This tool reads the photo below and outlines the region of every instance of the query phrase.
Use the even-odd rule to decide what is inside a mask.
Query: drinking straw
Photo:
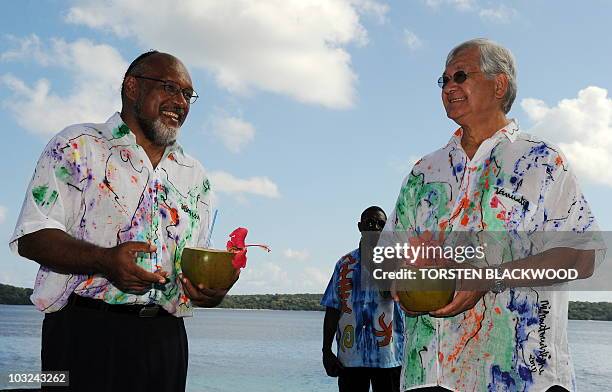
[[[214,213],[213,218],[206,243],[206,248],[209,248],[211,242],[212,236],[213,231],[217,216],[218,212],[218,209],[215,209]]]

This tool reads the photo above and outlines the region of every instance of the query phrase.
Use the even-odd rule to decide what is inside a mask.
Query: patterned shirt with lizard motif
[[[321,305],[337,309],[341,312],[336,335],[336,340],[338,349],[337,356],[344,367],[359,367],[388,368],[401,366],[403,351],[403,313],[398,304],[391,297],[385,298],[376,290],[361,288],[361,271],[360,250],[357,249],[342,257],[336,264],[334,272],[321,301]]]

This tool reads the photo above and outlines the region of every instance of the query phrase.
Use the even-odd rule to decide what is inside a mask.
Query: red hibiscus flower
[[[247,251],[247,247],[251,246],[255,246],[260,247],[270,252],[270,248],[266,245],[260,244],[245,244],[245,239],[248,232],[246,228],[239,227],[233,231],[230,235],[230,239],[227,243],[227,251],[235,253],[232,263],[235,269],[244,268],[246,265],[247,258],[246,255]]]

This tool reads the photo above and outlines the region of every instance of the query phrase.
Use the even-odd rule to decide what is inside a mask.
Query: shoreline
[[[194,311],[218,311],[222,310],[241,311],[268,311],[273,312],[278,311],[301,312],[324,312],[324,309],[282,309],[260,308],[248,308],[226,307],[205,308],[199,307],[194,307]],[[585,318],[568,318],[569,321],[578,321],[601,322],[612,322],[612,320],[604,320]],[[31,304],[0,304],[6,306],[14,306],[35,307]],[[0,392],[4,392],[4,390],[0,390]],[[16,391],[15,389],[10,391]]]

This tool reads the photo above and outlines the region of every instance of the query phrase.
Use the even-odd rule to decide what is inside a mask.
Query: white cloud
[[[418,160],[421,159],[421,156],[414,155],[410,155],[407,159],[401,159],[393,158],[389,160],[389,166],[399,173],[405,175],[410,172]]]
[[[72,123],[104,121],[113,112],[120,108],[120,88],[122,77],[127,65],[115,48],[107,45],[99,45],[85,39],[80,39],[73,42],[67,42],[61,39],[51,39],[46,45],[35,35],[23,38],[10,38],[18,47],[0,54],[0,61],[33,61],[44,67],[59,67],[72,77],[72,85],[66,95],[60,95],[52,90],[51,82],[43,78],[30,85],[12,74],[4,74],[0,76],[0,83],[5,85],[12,92],[12,96],[3,102],[3,106],[10,110],[20,126],[34,133],[51,134],[55,133]]]
[[[373,0],[350,0],[351,4],[355,6],[360,13],[367,14],[371,14],[377,18],[380,23],[386,23],[386,15],[389,10],[389,6],[387,4],[383,4]]]
[[[599,302],[612,302],[612,291],[599,291],[595,292],[591,291],[571,291],[570,294],[570,301],[576,301]]]
[[[612,171],[606,169],[612,167],[612,112],[612,99],[608,97],[606,89],[594,86],[590,86],[578,92],[577,98],[561,100],[556,106],[550,107],[543,101],[535,98],[526,98],[521,101],[522,107],[534,124],[528,132],[542,137],[559,145],[568,158],[578,177],[586,179],[596,184],[612,186]]]
[[[245,179],[234,177],[233,175],[223,171],[214,171],[209,174],[213,189],[217,192],[221,193],[225,193],[236,196],[243,196],[246,194],[252,194],[272,198],[276,198],[280,197],[277,185],[267,177],[253,177]]]
[[[317,288],[321,291],[317,292],[323,292],[331,276],[327,274],[320,269],[312,267],[304,267],[304,273],[306,280],[306,285]]]
[[[475,0],[424,0],[426,5],[432,8],[437,9],[443,6],[450,6],[458,10],[463,11],[468,11],[474,9],[476,6]]]
[[[289,287],[291,286],[291,282],[289,278],[289,274],[276,264],[271,262],[267,262],[256,268],[246,266],[248,267],[241,272],[241,279],[242,283],[259,287],[268,287],[266,288],[274,287],[278,288]]]
[[[0,61],[23,60],[29,58],[34,60],[41,65],[47,65],[54,60],[54,57],[50,56],[42,50],[42,43],[39,37],[34,34],[30,34],[32,35],[22,38],[11,35],[5,37],[8,42],[16,47],[8,50],[0,54]]]
[[[515,9],[502,4],[495,7],[484,7],[479,5],[476,0],[424,0],[425,4],[429,7],[437,10],[441,9],[443,10],[451,7],[459,11],[466,12],[477,12],[481,19],[497,23],[506,23],[510,22],[510,19],[518,15],[518,13]]]
[[[406,29],[404,29],[404,42],[408,47],[409,49],[414,50],[421,48],[423,44],[422,40],[414,33]]]
[[[500,5],[495,8],[484,8],[479,11],[479,16],[484,20],[490,21],[496,23],[509,23],[513,17],[517,15],[517,11],[515,9],[508,7],[504,5]]]
[[[323,293],[331,275],[321,269],[309,266],[304,268],[294,268],[295,264],[290,263],[268,262],[259,263],[254,259],[253,261],[249,260],[246,267],[241,273],[240,278],[232,293],[247,293],[251,294],[258,293]]]
[[[309,258],[309,252],[306,250],[296,250],[289,248],[285,250],[284,250],[283,254],[287,259],[303,261]]]
[[[362,13],[384,15],[388,8],[374,0],[229,0],[209,2],[187,0],[176,3],[159,0],[138,0],[130,1],[110,0],[102,4],[98,1],[87,0],[71,8],[67,14],[66,21],[108,31],[123,37],[134,37],[142,48],[154,47],[174,54],[191,66],[207,70],[214,74],[219,85],[235,93],[246,94],[255,89],[286,95],[302,102],[338,109],[351,107],[355,99],[355,85],[357,77],[351,68],[351,57],[345,48],[350,44],[363,45],[367,43],[367,31],[359,20]]]
[[[248,144],[254,139],[255,129],[253,125],[239,118],[233,117],[223,117],[217,118],[213,121],[213,134],[220,139],[228,150],[234,153],[238,153]]]
[[[0,224],[3,224],[5,222],[6,218],[6,211],[7,211],[6,207],[0,205]]]

